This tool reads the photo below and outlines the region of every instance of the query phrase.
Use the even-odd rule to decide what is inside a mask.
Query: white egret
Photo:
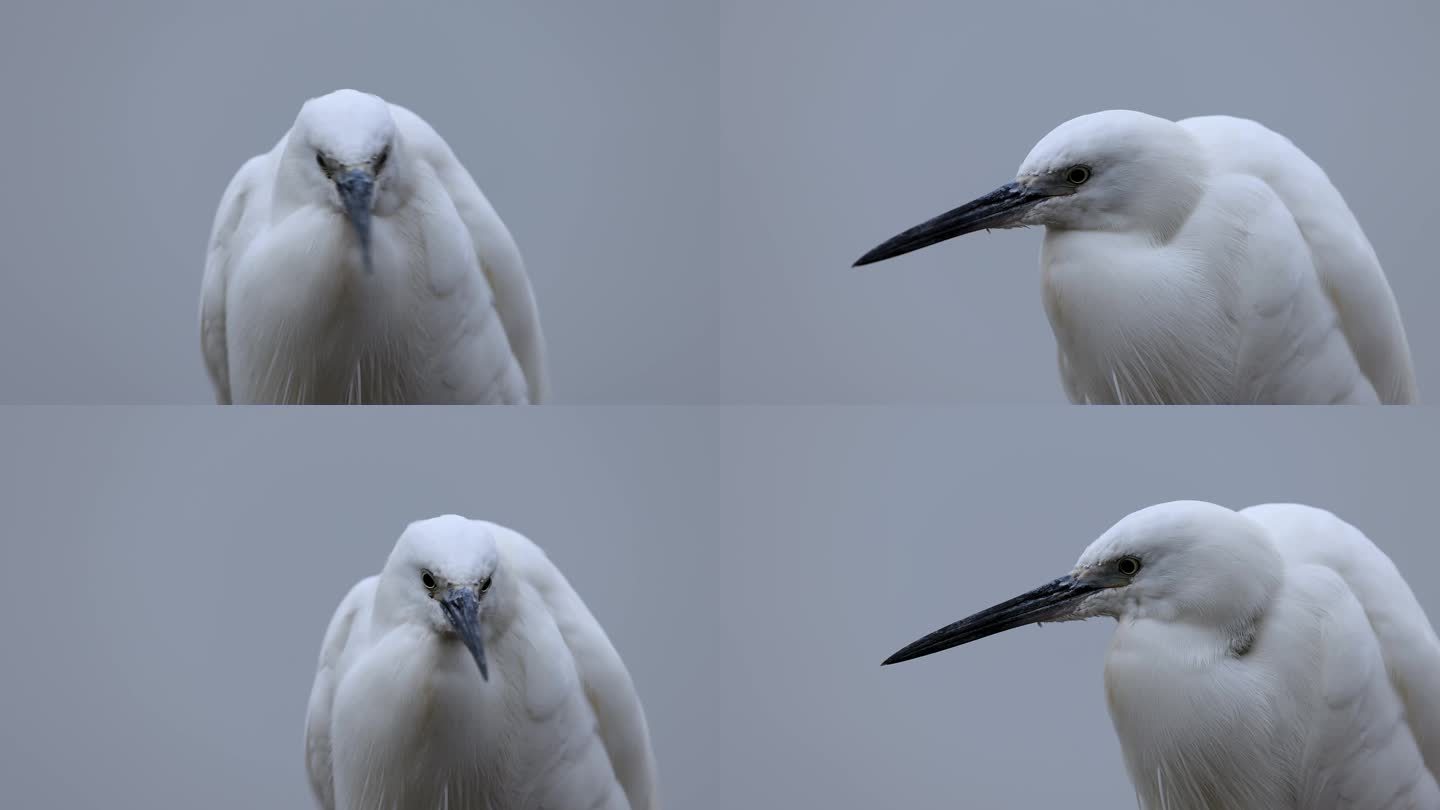
[[[342,601],[325,634],[307,717],[306,760],[313,789],[324,810],[519,810],[547,808],[593,808],[597,810],[654,810],[658,807],[655,768],[644,713],[625,666],[603,630],[561,573],[532,541],[502,526],[448,515],[411,524],[401,536],[380,574],[360,581]]]
[[[546,350],[531,287],[515,241],[479,188],[440,135],[413,112],[368,94],[342,89],[304,103],[292,127],[269,152],[245,162],[222,195],[210,238],[200,304],[200,342],[218,403],[356,403],[511,404],[540,402],[546,394]]]
[[[1172,121],[1132,111],[1107,111],[1079,117],[1058,126],[1035,146],[1010,184],[894,237],[863,256],[855,265],[870,264],[982,229],[1046,226],[1041,256],[1045,308],[1056,339],[1062,385],[1075,403],[1224,404],[1414,403],[1418,396],[1407,341],[1392,290],[1357,220],[1322,169],[1285,138],[1255,122],[1221,115]]]
[[[1440,641],[1409,587],[1389,559],[1359,531],[1326,511],[1290,504],[1258,506],[1236,512],[1209,503],[1175,502],[1146,508],[1121,520],[1085,550],[1070,574],[930,634],[893,655],[886,664],[914,659],[1016,627],[1108,615],[1119,622],[1104,667],[1109,709],[1140,804],[1146,810],[1435,810],[1440,804]]]

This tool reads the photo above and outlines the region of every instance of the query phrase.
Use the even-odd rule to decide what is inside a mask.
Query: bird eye
[[[328,162],[325,158],[323,154],[317,152],[316,157],[316,162],[319,167],[327,176],[331,174],[331,168]]]
[[[1091,171],[1087,166],[1078,165],[1069,168],[1065,174],[1066,181],[1074,185],[1081,185],[1090,179]]]
[[[1125,576],[1134,576],[1141,568],[1141,563],[1138,558],[1131,556],[1126,556],[1119,559],[1116,564],[1118,572]]]
[[[387,145],[374,160],[374,171],[377,173],[381,171],[387,162],[390,153],[390,149]]]
[[[422,584],[429,590],[433,591],[436,587],[437,583],[432,574],[427,570],[422,570]]]
[[[491,585],[492,577],[487,577],[479,583],[479,590],[482,594],[488,591]]]

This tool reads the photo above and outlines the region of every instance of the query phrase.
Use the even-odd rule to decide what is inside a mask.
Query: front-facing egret
[[[1149,507],[1124,518],[1088,547],[1068,575],[941,629],[896,652],[885,664],[914,659],[1024,625],[1108,616],[1119,622],[1104,665],[1109,709],[1140,804],[1144,810],[1434,810],[1440,806],[1440,641],[1414,595],[1389,558],[1355,528],[1323,510],[1291,504],[1263,505],[1236,512],[1205,502],[1175,502]]]
[[[546,395],[546,350],[531,286],[514,239],[479,188],[440,135],[415,113],[369,94],[342,90],[305,102],[292,127],[269,152],[244,163],[223,194],[211,231],[200,303],[200,336],[206,365],[219,403],[538,404]]]
[[[1075,403],[1264,404],[1414,403],[1418,396],[1407,340],[1393,293],[1372,248],[1355,217],[1323,170],[1288,140],[1254,121],[1222,116],[1197,117],[1175,122],[1137,112],[1114,110],[1073,118],[1046,135],[1024,160],[1014,182],[902,233],[863,255],[856,266],[881,261],[974,231],[1040,225],[1046,228],[1041,255],[1044,304],[1057,344],[1062,385]]]
[[[582,808],[597,810],[657,810],[655,765],[644,714],[626,667],[597,621],[558,569],[536,545],[518,533],[495,524],[449,515],[410,524],[401,536],[380,574],[361,581],[344,597],[325,634],[306,721],[306,762],[314,793],[325,810],[528,810]]]

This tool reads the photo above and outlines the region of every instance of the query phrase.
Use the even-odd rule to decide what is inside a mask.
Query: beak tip
[[[881,666],[889,666],[909,660],[905,650],[902,650],[891,655],[882,662]]]
[[[854,262],[851,266],[856,268],[870,265],[891,257],[888,253],[883,250],[884,245],[873,249],[867,252]]]

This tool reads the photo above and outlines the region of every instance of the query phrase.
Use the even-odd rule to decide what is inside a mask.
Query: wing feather
[[[1440,774],[1440,676],[1440,641],[1424,611],[1393,562],[1360,531],[1327,511],[1293,504],[1271,504],[1244,509],[1244,513],[1265,525],[1290,566],[1320,565],[1336,573],[1354,595],[1377,642],[1391,687],[1404,708],[1405,722],[1431,775]]]
[[[531,403],[542,403],[548,396],[547,351],[532,287],[516,242],[484,194],[444,140],[427,122],[406,108],[391,104],[392,113],[409,147],[430,165],[449,195],[461,219],[470,233],[480,265],[495,296],[496,307],[511,347],[525,375]]]
[[[1203,142],[1220,169],[1248,174],[1266,182],[1283,201],[1305,239],[1318,280],[1335,309],[1344,334],[1362,370],[1385,404],[1415,404],[1419,398],[1408,344],[1396,299],[1375,253],[1351,209],[1323,170],[1288,139],[1254,121],[1226,116],[1202,116],[1178,122]]]
[[[232,398],[229,377],[225,301],[231,263],[237,254],[243,251],[244,239],[241,228],[250,199],[261,183],[266,154],[250,158],[234,175],[223,194],[214,219],[208,245],[201,295],[199,315],[201,346],[207,370],[213,386],[218,404],[231,404]]]
[[[1305,742],[1306,778],[1300,786],[1299,806],[1319,810],[1401,810],[1433,806],[1440,796],[1406,724],[1405,709],[1386,677],[1383,655],[1365,611],[1343,579],[1332,568],[1314,563],[1291,566],[1287,575],[1296,594],[1303,594],[1301,609],[1315,617],[1317,634],[1318,699]]]
[[[631,810],[658,810],[656,769],[643,709],[628,670],[601,626],[565,578],[539,547],[522,535],[501,526],[490,524],[501,543],[506,559],[537,592],[548,607],[572,656],[587,698],[597,718],[599,734],[619,782],[628,799]]]
[[[323,810],[335,810],[331,732],[331,721],[336,687],[340,678],[339,668],[357,617],[372,604],[378,576],[372,576],[358,582],[342,600],[331,620],[324,637],[306,717],[306,766],[312,789]]]

